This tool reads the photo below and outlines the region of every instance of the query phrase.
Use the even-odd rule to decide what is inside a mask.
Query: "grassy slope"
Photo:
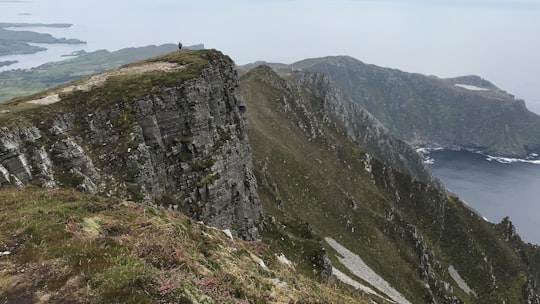
[[[305,94],[291,94],[282,80],[268,68],[261,67],[251,71],[241,77],[241,92],[248,105],[249,136],[254,155],[254,165],[259,185],[259,193],[266,212],[274,216],[277,222],[292,234],[316,241],[325,236],[330,236],[361,256],[365,261],[413,303],[423,303],[426,295],[418,270],[420,258],[416,241],[411,237],[410,224],[414,225],[426,244],[427,250],[437,256],[438,262],[431,260],[436,277],[452,284],[457,295],[467,302],[490,303],[500,302],[504,299],[514,304],[522,301],[522,287],[525,283],[525,269],[511,247],[503,241],[501,235],[488,223],[469,210],[457,199],[443,195],[424,185],[384,167],[377,161],[372,162],[373,177],[365,169],[366,155],[342,133],[323,123],[320,101]],[[316,114],[312,117],[321,127],[323,135],[311,140],[298,126],[307,122],[301,108],[285,107],[284,100],[293,105],[301,96],[308,112]],[[480,298],[475,300],[462,292],[445,270],[453,264],[479,294]],[[263,232],[264,240],[276,248],[293,252],[302,248],[304,255],[296,258],[309,258],[310,246],[303,248],[296,242],[284,241],[272,234]],[[492,273],[496,278],[495,288],[491,281]],[[339,262],[334,258],[334,265],[340,267]]]
[[[198,224],[177,212],[157,210],[151,207],[111,198],[101,198],[67,190],[26,189],[3,189],[0,193],[0,252],[11,251],[10,255],[0,256],[0,301],[10,303],[35,303],[39,301],[62,303],[280,303],[291,301],[300,303],[351,303],[357,301],[302,276],[280,263],[264,244],[257,242],[230,241],[221,231]],[[268,268],[264,269],[259,265],[257,256],[263,259]]]
[[[166,62],[184,65],[185,69],[169,72],[155,71],[142,74],[129,74],[110,77],[103,85],[94,87],[89,91],[76,90],[71,92],[62,92],[63,88],[84,83],[91,77],[86,77],[78,80],[27,96],[15,98],[5,103],[0,103],[0,122],[5,126],[20,125],[26,122],[37,126],[42,120],[53,119],[58,113],[70,113],[83,117],[98,110],[116,103],[122,104],[128,116],[130,111],[130,103],[134,98],[147,95],[152,92],[161,90],[165,87],[183,82],[199,76],[201,70],[207,66],[209,56],[223,56],[220,52],[213,50],[195,51],[184,50],[176,52],[165,54],[127,65],[126,68],[156,62]],[[54,104],[44,106],[26,103],[29,101],[42,98],[53,93],[59,94],[62,101]],[[82,109],[77,111],[73,109]]]
[[[325,137],[310,142],[298,127],[298,121],[291,112],[285,113],[282,106],[283,90],[280,84],[276,85],[278,79],[269,80],[261,69],[256,69],[242,77],[241,82],[242,93],[248,105],[248,121],[249,135],[254,155],[254,165],[260,187],[259,192],[265,211],[273,215],[285,225],[299,221],[308,223],[316,235],[331,236],[350,249],[361,254],[364,259],[385,277],[392,277],[391,272],[384,265],[392,265],[402,270],[393,283],[409,291],[408,298],[412,300],[416,299],[418,280],[408,264],[397,254],[400,244],[389,238],[376,229],[379,221],[384,220],[385,213],[384,206],[387,199],[371,182],[370,174],[364,169],[365,154],[343,134],[339,133],[332,127],[325,126]],[[311,111],[316,112],[320,105],[318,100],[313,100]],[[380,258],[380,252],[384,252],[385,260]],[[353,204],[357,204],[357,210],[353,209]],[[278,239],[276,247],[281,247]],[[316,119],[322,120],[322,115]]]

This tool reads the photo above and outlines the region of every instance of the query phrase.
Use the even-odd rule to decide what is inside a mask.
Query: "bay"
[[[21,54],[15,55],[1,56],[0,61],[8,61],[15,60],[19,62],[8,66],[0,67],[0,72],[3,71],[18,69],[27,69],[39,66],[48,62],[57,61],[66,59],[65,55],[69,55],[74,52],[85,49],[85,45],[61,44],[39,44],[33,43],[31,44],[47,48],[47,51],[39,52],[34,54],[28,55]]]
[[[526,162],[520,162],[502,163],[495,160],[490,160],[484,155],[467,151],[457,151],[439,150],[430,152],[429,156],[435,161],[428,166],[434,174],[454,193],[476,210],[490,222],[499,223],[504,216],[509,216],[516,227],[518,234],[527,242],[540,244],[540,165]]]

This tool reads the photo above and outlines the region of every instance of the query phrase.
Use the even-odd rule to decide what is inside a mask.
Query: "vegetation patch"
[[[0,256],[0,297],[9,303],[36,302],[44,298],[54,302],[85,303],[327,303],[368,303],[354,299],[349,295],[313,281],[282,265],[268,247],[258,242],[246,242],[230,239],[220,230],[201,225],[176,212],[162,210],[113,198],[103,198],[63,189],[48,190],[29,187],[20,189],[6,188],[0,189],[0,252],[10,251],[10,255]],[[261,267],[259,260],[264,261],[266,268]]]

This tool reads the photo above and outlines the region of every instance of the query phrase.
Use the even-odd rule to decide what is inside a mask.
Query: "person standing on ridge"
[[[182,43],[180,42],[179,41],[178,46],[179,50],[183,49],[182,48]]]

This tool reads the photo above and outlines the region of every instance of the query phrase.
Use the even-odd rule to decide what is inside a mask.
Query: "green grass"
[[[0,251],[10,251],[11,255],[0,257],[0,297],[7,302],[20,302],[22,298],[32,303],[43,297],[55,302],[89,303],[237,303],[299,302],[312,303],[365,303],[350,297],[355,295],[345,290],[337,291],[306,278],[279,263],[268,247],[258,242],[231,241],[219,230],[200,225],[180,213],[158,209],[113,198],[102,198],[62,189],[48,190],[33,188],[2,188],[0,192]],[[288,289],[281,289],[273,280],[287,283]],[[268,268],[262,269],[257,260],[260,256]]]

